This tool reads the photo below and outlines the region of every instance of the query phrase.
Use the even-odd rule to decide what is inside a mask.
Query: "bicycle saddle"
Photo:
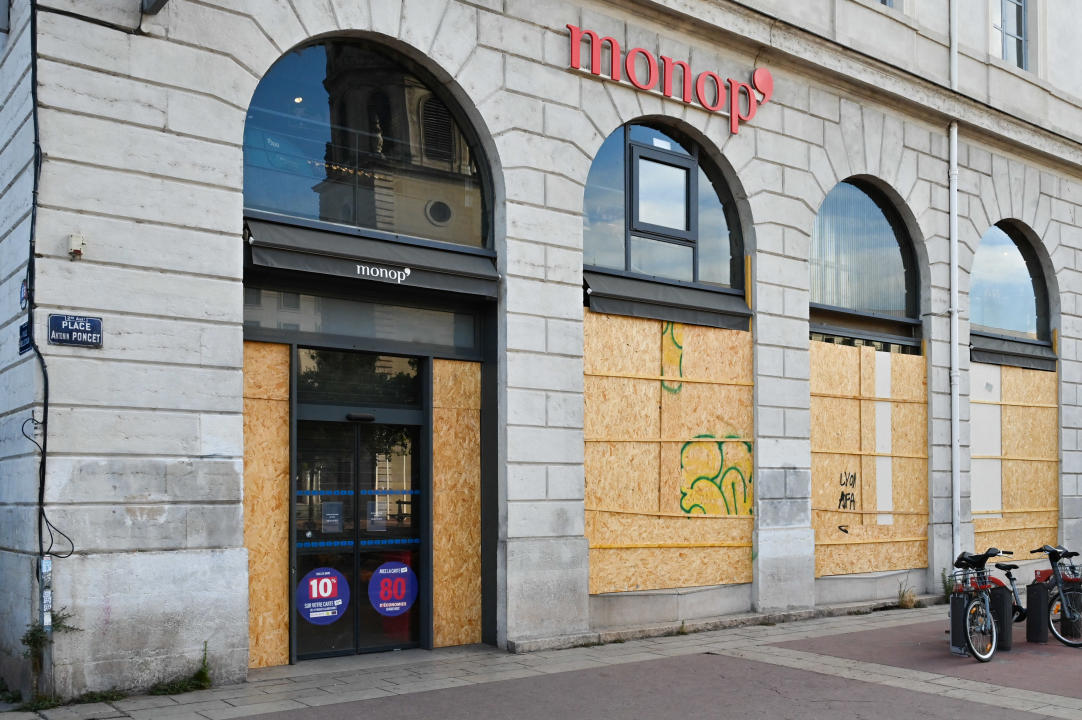
[[[987,549],[984,554],[976,554],[965,552],[960,553],[954,563],[955,567],[960,568],[983,569],[988,559],[1001,554],[999,549],[993,547]]]
[[[1019,566],[1015,564],[1000,563],[996,563],[995,567],[1000,570],[1006,572],[1016,569],[1018,569]]]

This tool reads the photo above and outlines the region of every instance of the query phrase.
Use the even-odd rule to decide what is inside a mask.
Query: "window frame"
[[[695,157],[644,145],[636,141],[628,141],[628,161],[625,168],[625,187],[630,188],[630,192],[625,191],[626,201],[629,205],[626,236],[638,235],[676,244],[693,246],[693,276],[696,281],[698,276],[697,262],[698,258],[698,220],[697,216],[698,164]],[[685,230],[650,223],[639,220],[640,204],[640,179],[639,164],[642,159],[686,171],[685,194]],[[625,267],[630,268],[630,241],[625,246]]]
[[[1058,360],[1051,323],[1051,314],[1048,284],[1035,247],[1010,223],[1001,221],[992,225],[1000,230],[1010,239],[1021,255],[1026,267],[1035,299],[1036,327],[1037,338],[1029,338],[1011,334],[1009,330],[995,333],[996,327],[989,330],[976,329],[972,322],[972,301],[970,301],[970,357],[972,362],[1013,366],[1050,371],[1054,371]],[[974,281],[971,268],[970,298],[973,294]]]
[[[259,219],[272,217],[274,222],[305,228],[313,227],[376,240],[404,241],[411,244],[440,248],[452,252],[495,255],[495,200],[491,161],[472,122],[459,102],[436,76],[422,64],[395,49],[375,40],[341,35],[333,35],[316,39],[290,51],[295,52],[319,45],[346,44],[361,45],[367,50],[384,57],[421,82],[428,94],[420,102],[433,98],[442,103],[449,113],[470,152],[471,164],[476,168],[481,198],[481,245],[471,245],[433,238],[415,236],[352,224],[289,214],[275,210],[267,210],[249,206],[242,188],[243,216]],[[422,136],[415,149],[420,158],[427,161],[427,153]],[[257,83],[257,87],[271,74],[280,57]],[[250,112],[253,107],[251,102],[245,112]],[[456,142],[452,136],[452,149]]]
[[[1029,30],[1029,8],[1027,0],[998,0],[1000,7],[1000,24],[992,27],[999,32],[1000,40],[1000,49],[999,58],[1005,62],[1024,71],[1029,71],[1030,67],[1029,56],[1030,45]],[[1020,9],[1022,21],[1020,34],[1007,33],[1005,19],[1009,5]],[[1008,42],[1015,41],[1021,41],[1021,51],[1017,62],[1011,62],[1008,58]]]
[[[745,296],[743,233],[734,195],[720,168],[708,158],[704,160],[700,143],[676,128],[664,124],[630,120],[619,127],[623,131],[624,186],[623,269],[584,263],[584,272],[616,276],[719,293]],[[688,231],[638,222],[638,179],[636,170],[638,157],[688,169],[687,198]],[[699,281],[699,246],[698,197],[700,168],[710,181],[721,201],[728,229],[729,253],[729,285]],[[631,239],[633,235],[652,240],[692,248],[692,281],[687,281],[631,270]],[[631,139],[630,128],[634,126],[640,126],[661,132],[676,141],[687,153],[669,151]]]
[[[852,177],[840,181],[835,185],[848,184],[862,192],[882,213],[893,234],[899,250],[905,287],[905,316],[899,316],[857,310],[809,300],[810,336],[815,334],[832,338],[831,342],[856,340],[885,343],[920,354],[922,346],[923,326],[920,309],[921,283],[913,241],[898,208],[872,182]],[[812,242],[809,248],[809,267],[812,261],[811,251],[815,248]],[[815,218],[818,224],[818,211]]]

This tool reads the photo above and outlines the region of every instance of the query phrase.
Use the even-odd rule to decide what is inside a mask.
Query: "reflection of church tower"
[[[362,46],[349,43],[328,43],[325,87],[329,97],[331,138],[324,151],[328,177],[313,188],[320,195],[320,217],[326,220],[399,233],[438,238],[480,236],[479,228],[474,228],[479,212],[460,212],[481,199],[466,144],[445,104],[398,62]]]

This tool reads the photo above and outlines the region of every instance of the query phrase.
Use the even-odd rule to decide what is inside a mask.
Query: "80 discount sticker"
[[[416,576],[410,567],[400,562],[386,562],[379,566],[373,573],[369,582],[368,591],[370,602],[374,609],[382,615],[391,617],[400,615],[408,611],[415,601],[418,593],[418,584]]]

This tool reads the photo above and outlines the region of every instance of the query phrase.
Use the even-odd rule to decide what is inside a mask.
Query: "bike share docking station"
[[[1032,583],[1027,586],[1026,608],[1022,607],[1021,600],[1012,570],[1018,569],[1017,565],[996,562],[995,568],[1005,573],[1009,587],[985,569],[986,562],[994,556],[1014,554],[991,547],[983,554],[961,553],[955,562],[952,591],[949,598],[950,635],[950,649],[953,654],[972,657],[986,663],[998,649],[1009,651],[1013,647],[1013,624],[1026,620],[1026,642],[1047,643],[1050,629],[1060,642],[1071,647],[1082,647],[1082,570],[1072,559],[1080,554],[1062,548],[1046,545],[1030,552],[1046,554],[1051,568],[1035,571]]]

